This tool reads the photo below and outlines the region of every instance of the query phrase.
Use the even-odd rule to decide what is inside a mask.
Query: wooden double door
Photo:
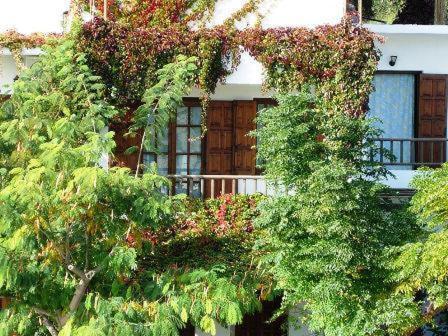
[[[255,148],[256,142],[255,138],[247,135],[257,127],[255,121],[257,110],[257,101],[211,101],[207,111],[207,131],[205,139],[204,163],[203,170],[205,175],[255,175],[256,171],[256,152]],[[215,197],[222,192],[231,192],[235,187],[229,179],[223,185],[221,180],[217,179],[213,189],[209,180],[205,187],[206,196],[209,196],[213,193]]]

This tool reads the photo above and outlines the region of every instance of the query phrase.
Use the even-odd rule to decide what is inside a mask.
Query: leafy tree
[[[343,112],[324,110],[321,102],[305,88],[296,95],[279,95],[279,106],[262,111],[258,120],[263,127],[255,133],[259,139],[259,155],[268,178],[281,189],[293,191],[265,201],[261,206],[261,214],[255,222],[258,227],[267,231],[266,240],[259,242],[259,248],[267,253],[266,261],[274,264],[272,272],[279,285],[285,292],[283,307],[287,308],[302,303],[307,314],[307,322],[313,330],[323,332],[327,335],[376,335],[395,334],[389,325],[392,321],[408,319],[408,311],[393,310],[396,315],[387,315],[388,307],[394,306],[407,307],[404,299],[394,300],[394,286],[390,280],[393,272],[387,267],[386,252],[410,239],[418,230],[413,223],[412,217],[392,208],[380,196],[386,189],[376,181],[387,173],[384,167],[370,164],[367,153],[375,154],[377,150],[368,139],[377,136],[377,131],[371,128],[368,119]],[[411,304],[412,312],[416,313],[416,307]]]
[[[448,309],[447,252],[446,247],[448,243],[447,211],[448,207],[447,198],[448,165],[444,164],[440,169],[427,169],[421,172],[413,182],[416,193],[411,202],[411,211],[416,214],[422,231],[420,235],[416,236],[414,241],[401,247],[399,258],[394,259],[393,265],[396,273],[395,279],[399,284],[398,290],[405,296],[414,297],[415,293],[420,293],[416,300],[420,309],[418,319],[414,320],[412,324],[408,325],[408,330],[413,331],[425,324],[432,324],[435,317],[441,317],[440,313]]]
[[[10,308],[1,314],[0,335],[9,335],[12,331],[28,336],[41,329],[42,324],[51,335],[66,334],[148,334],[144,331],[145,313],[134,310],[130,300],[143,301],[139,293],[129,292],[119,296],[113,296],[115,281],[129,277],[138,271],[139,262],[147,253],[143,246],[130,246],[127,241],[130,236],[168,224],[171,211],[171,200],[161,193],[161,188],[168,185],[168,181],[149,170],[133,177],[126,168],[105,169],[98,164],[105,154],[111,155],[114,147],[113,133],[104,131],[110,119],[119,112],[104,99],[105,88],[98,77],[91,73],[84,54],[76,52],[74,39],[69,37],[56,47],[48,47],[39,61],[14,84],[14,94],[0,109],[1,150],[0,157],[0,293],[13,299]],[[195,60],[179,57],[175,64],[168,65],[159,72],[160,84],[147,90],[139,116],[145,111],[155,117],[146,123],[160,124],[180,101],[184,90],[190,87],[190,81],[196,70]],[[102,301],[93,303],[90,292],[102,293]],[[91,306],[97,308],[96,314],[88,313]],[[106,318],[113,313],[115,323]],[[158,104],[150,107],[156,99]]]
[[[363,1],[363,16],[368,19],[370,18],[373,19],[385,21],[388,23],[392,23],[396,18],[404,7],[406,0],[371,0],[367,1]]]
[[[198,205],[162,194],[169,184],[166,179],[156,174],[153,167],[138,166],[134,175],[126,168],[106,168],[99,166],[105,155],[112,156],[114,146],[113,133],[105,130],[111,119],[127,118],[129,110],[122,111],[111,105],[102,78],[94,75],[87,64],[86,55],[75,48],[77,37],[74,32],[55,47],[47,47],[37,63],[14,84],[14,95],[0,108],[0,295],[13,299],[8,308],[0,313],[0,335],[20,334],[81,335],[143,335],[174,336],[189,322],[214,335],[216,321],[229,325],[241,323],[244,315],[261,308],[260,299],[270,299],[274,293],[272,277],[266,270],[258,267],[259,253],[252,253],[253,242],[261,233],[253,228],[251,220],[255,215],[257,198],[228,197]],[[142,143],[129,151],[138,151],[140,158],[144,149],[151,150],[151,137],[165,131],[167,123],[191,86],[197,72],[197,59],[179,56],[156,72],[159,82],[144,91],[141,106],[136,109],[129,135],[143,130]]]

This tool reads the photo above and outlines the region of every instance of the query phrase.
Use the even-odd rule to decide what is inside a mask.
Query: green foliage
[[[225,324],[241,323],[244,314],[260,309],[260,299],[270,299],[273,294],[272,279],[266,271],[258,267],[259,253],[252,253],[253,241],[262,234],[253,230],[252,221],[257,213],[256,206],[260,197],[228,196],[203,203],[191,200],[170,199],[160,191],[168,186],[167,180],[147,168],[144,174],[132,176],[127,168],[100,168],[99,161],[106,154],[111,156],[114,146],[113,135],[104,128],[118,113],[117,109],[106,102],[104,86],[98,77],[91,74],[84,54],[76,52],[73,40],[67,39],[60,45],[46,50],[37,63],[14,84],[14,95],[0,109],[1,149],[0,206],[0,295],[10,297],[13,303],[0,314],[0,325],[3,333],[67,335],[178,335],[178,330],[190,322],[211,333],[215,333],[215,320]],[[142,106],[137,109],[132,130],[143,126],[150,135],[162,130],[188,88],[197,70],[194,58],[178,57],[175,62],[158,71],[159,83],[145,91]]]
[[[447,218],[448,167],[445,163],[441,168],[431,170],[425,169],[414,179],[413,183],[416,193],[411,202],[411,210],[417,216],[422,232],[411,242],[399,248],[400,255],[393,261],[393,268],[395,272],[394,280],[399,284],[397,290],[405,296],[412,297],[415,292],[425,293],[424,297],[420,295],[419,307],[426,307],[414,322],[407,325],[408,330],[412,330],[426,323],[431,323],[435,315],[448,307],[448,290],[447,253],[448,235]]]
[[[174,205],[175,217],[175,224],[168,229],[157,232],[153,237],[155,246],[153,252],[156,256],[157,262],[150,264],[152,268],[162,271],[174,267],[182,267],[192,269],[213,267],[217,265],[225,266],[230,273],[225,274],[230,277],[236,272],[245,273],[250,267],[258,264],[258,255],[252,250],[255,240],[260,238],[263,233],[258,230],[254,230],[253,221],[258,215],[257,205],[264,197],[260,195],[247,196],[241,195],[225,195],[216,199],[203,201],[195,199],[186,199],[178,202]],[[269,280],[260,277],[260,283]]]
[[[281,195],[262,203],[260,216],[254,221],[259,228],[267,231],[266,240],[259,240],[259,247],[266,255],[266,260],[274,265],[273,274],[281,289],[285,290],[284,304],[285,308],[304,302],[310,327],[327,335],[366,335],[387,334],[383,329],[391,320],[378,315],[380,311],[386,312],[385,305],[392,306],[392,301],[384,299],[395,292],[390,280],[391,273],[387,267],[385,252],[409,240],[417,231],[410,216],[383,203],[379,195],[386,189],[376,182],[387,173],[383,167],[373,166],[364,160],[366,152],[378,150],[371,143],[364,140],[376,132],[369,127],[369,121],[364,118],[321,108],[326,105],[305,90],[295,95],[279,96],[279,106],[262,111],[259,120],[263,126],[256,134],[260,143],[260,156],[269,179],[279,187],[294,190],[292,195]]]
[[[406,3],[406,0],[368,0],[363,2],[363,16],[366,20],[371,19],[383,21],[389,24],[393,23],[403,8]]]
[[[403,8],[407,0],[373,0],[372,9],[376,19],[382,20],[392,24],[394,20],[398,15]]]
[[[261,232],[252,228],[252,221],[258,213],[256,208],[261,196],[234,196],[226,195],[214,200],[210,200],[204,203],[198,200],[184,199],[176,200],[175,208],[175,225],[153,231],[145,232],[140,236],[133,232],[131,242],[132,247],[143,249],[150,258],[139,259],[137,270],[131,277],[122,276],[114,279],[111,289],[106,288],[89,294],[84,303],[90,317],[88,328],[98,334],[119,335],[125,331],[134,335],[178,335],[178,329],[183,327],[188,323],[192,323],[205,331],[214,334],[216,321],[226,325],[241,323],[244,315],[260,309],[260,300],[270,299],[274,296],[272,279],[265,269],[258,267],[259,253],[252,250],[254,241],[261,236]]]
[[[100,159],[106,154],[111,156],[114,145],[113,134],[103,130],[117,111],[104,100],[105,86],[90,71],[84,54],[75,52],[73,40],[68,39],[54,48],[48,47],[39,61],[14,84],[14,94],[0,109],[0,124],[2,149],[0,156],[2,171],[0,182],[0,293],[13,299],[10,309],[1,314],[5,330],[13,330],[24,335],[42,329],[37,317],[53,336],[54,330],[69,334],[88,324],[89,316],[81,307],[87,290],[102,292],[118,278],[129,277],[137,272],[138,261],[146,252],[140,248],[128,246],[129,234],[154,229],[169,223],[172,201],[161,193],[161,188],[168,186],[168,181],[149,170],[140,177],[132,177],[128,169],[120,168],[105,169],[99,166]],[[171,92],[175,98],[182,94],[177,87],[184,88],[183,79],[175,74],[195,71],[181,62],[179,71],[161,70],[160,77],[173,75],[179,83],[166,89],[165,95]],[[130,289],[120,300],[136,299]],[[162,107],[153,109],[162,115],[168,112]],[[34,322],[25,324],[23,318],[31,316]],[[159,101],[169,100],[161,94]]]

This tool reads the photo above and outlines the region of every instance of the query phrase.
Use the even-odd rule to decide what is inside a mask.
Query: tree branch
[[[86,273],[79,269],[79,268],[72,264],[68,264],[67,267],[67,269],[71,272],[76,275],[83,281],[87,280]]]
[[[143,152],[145,139],[146,137],[146,128],[149,127],[149,120],[147,120],[146,126],[142,136],[142,138],[139,150],[138,157],[137,166],[136,168],[135,179],[136,177],[137,179],[141,164],[140,163],[142,159]],[[153,109],[153,114],[157,111],[159,104],[159,99]]]
[[[58,332],[52,323],[48,320],[47,316],[39,315],[43,325],[45,326],[51,335],[52,336],[58,336]]]
[[[114,247],[109,253],[108,257],[104,259],[102,263],[95,268],[87,272],[82,271],[74,265],[71,264],[67,266],[69,270],[81,278],[81,279],[76,289],[71,301],[69,305],[69,309],[68,313],[63,316],[58,320],[62,328],[66,324],[70,317],[76,312],[80,305],[86,293],[88,286],[95,275],[101,271],[105,266],[107,259],[114,254]]]

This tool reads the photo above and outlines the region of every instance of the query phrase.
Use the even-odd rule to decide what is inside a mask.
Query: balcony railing
[[[379,162],[391,167],[396,166],[396,170],[402,168],[413,169],[423,166],[436,167],[446,162],[447,152],[447,145],[448,139],[444,138],[380,138],[372,140],[378,145],[379,153],[370,152],[370,161],[375,162]]]
[[[263,176],[224,175],[169,175],[168,177],[172,183],[171,190],[169,190],[169,195],[180,194],[185,194],[189,196],[200,198],[214,198],[222,194],[230,193],[235,194],[246,194],[260,193],[266,195],[270,195],[276,192],[277,187],[275,190],[268,186]]]
[[[171,195],[184,194],[192,197],[205,199],[208,198],[215,198],[222,194],[246,194],[260,193],[266,195],[290,194],[292,191],[280,186],[275,186],[267,184],[264,176],[234,175],[167,175],[168,179],[172,182],[170,190],[165,191]],[[380,138],[372,140],[377,144],[377,150],[371,152],[369,159],[372,162],[379,162],[385,164],[389,169],[410,170],[423,166],[433,167],[437,167],[446,162],[447,154],[447,147],[448,139],[444,138]]]

